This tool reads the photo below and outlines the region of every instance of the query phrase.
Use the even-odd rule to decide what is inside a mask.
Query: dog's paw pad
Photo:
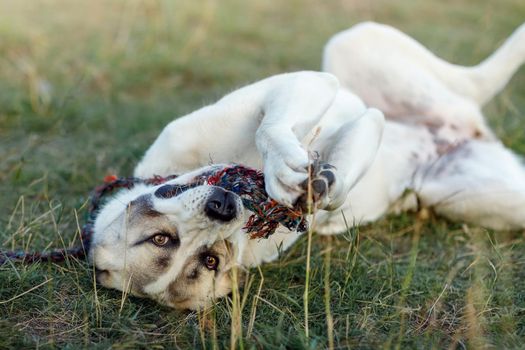
[[[324,170],[319,173],[320,178],[321,177],[324,177],[330,187],[335,181],[335,175],[333,170]]]
[[[304,194],[299,198],[298,203],[303,209],[307,209],[309,206],[309,199],[315,207],[323,208],[328,205],[330,192],[336,181],[335,167],[327,163],[315,161],[310,168],[310,177],[300,185],[304,189]]]
[[[315,194],[322,195],[325,193],[328,186],[326,181],[322,179],[316,179],[312,181],[312,189],[314,193]]]

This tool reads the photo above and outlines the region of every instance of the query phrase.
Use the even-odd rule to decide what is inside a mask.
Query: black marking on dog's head
[[[162,186],[155,191],[154,195],[158,198],[168,199],[176,196],[180,194],[189,188],[191,187],[187,185],[173,185],[170,184]]]
[[[200,275],[200,270],[199,272],[200,266],[196,266],[187,277],[190,280],[196,280],[198,279]]]
[[[163,214],[154,209],[150,194],[142,195],[130,202],[130,206],[134,215],[142,215],[150,217],[158,217]]]
[[[169,256],[162,256],[158,258],[157,258],[155,262],[155,263],[161,271],[165,271],[169,266],[171,261],[171,257]]]

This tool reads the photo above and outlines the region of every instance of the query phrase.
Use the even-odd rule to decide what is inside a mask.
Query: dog
[[[358,224],[370,223],[389,212],[427,207],[443,217],[497,229],[525,229],[525,168],[518,156],[501,144],[485,122],[480,108],[503,88],[525,59],[525,25],[520,26],[495,53],[475,67],[464,67],[451,64],[437,57],[413,39],[389,26],[366,22],[333,36],[324,47],[323,72],[306,71],[276,75],[233,91],[215,103],[175,120],[166,126],[135,169],[135,176],[146,178],[155,175],[184,174],[161,185],[142,185],[120,192],[101,209],[95,223],[89,258],[96,269],[97,280],[102,286],[127,291],[134,295],[150,298],[170,307],[185,309],[205,308],[232,291],[231,271],[236,266],[248,268],[273,260],[298,238],[299,234],[280,227],[269,239],[250,240],[242,229],[249,215],[238,195],[215,186],[205,185],[194,187],[178,195],[166,195],[166,186],[188,183],[201,174],[233,162],[264,170],[266,192],[279,203],[291,207],[305,194],[310,179],[316,210],[313,230],[326,236],[346,231],[348,222]]]

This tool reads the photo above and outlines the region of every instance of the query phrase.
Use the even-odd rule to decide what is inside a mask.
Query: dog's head
[[[195,309],[206,307],[215,299],[228,294],[232,289],[230,273],[236,261],[236,251],[230,241],[241,234],[241,228],[245,220],[244,211],[240,197],[219,187],[206,185],[192,187],[179,194],[177,185],[182,183],[186,180],[182,177],[159,186],[151,186],[139,185],[130,190],[122,192],[109,201],[98,214],[94,227],[94,233],[90,249],[89,258],[96,268],[97,280],[103,286],[129,292],[134,295],[152,298],[163,304],[176,308]]]

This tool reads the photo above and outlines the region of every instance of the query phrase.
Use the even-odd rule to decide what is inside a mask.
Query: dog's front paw
[[[323,209],[328,209],[332,210],[338,208],[344,201],[344,197],[341,201],[339,194],[340,181],[338,180],[337,169],[330,164],[316,160],[310,167],[310,176],[301,185],[304,192],[299,198],[298,203],[304,210]]]
[[[291,207],[304,192],[302,185],[308,177],[307,169],[308,167],[308,158],[300,159],[284,158],[276,155],[272,157],[268,157],[264,164],[265,186],[269,196],[281,204]]]

